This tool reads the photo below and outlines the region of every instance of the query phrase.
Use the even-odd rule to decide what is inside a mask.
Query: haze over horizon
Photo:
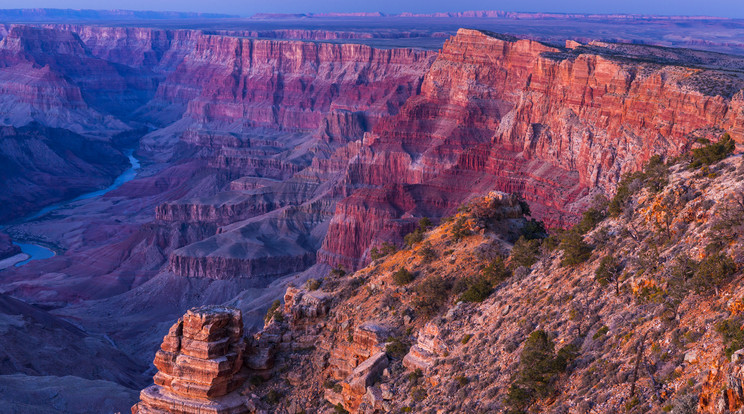
[[[221,13],[248,16],[258,13],[278,13],[381,12],[391,14],[406,12],[423,13],[446,12],[456,12],[472,10],[500,10],[522,12],[586,13],[610,14],[617,13],[657,15],[705,16],[739,18],[744,18],[744,3],[738,0],[713,0],[705,2],[686,0],[674,2],[645,0],[628,0],[621,4],[605,2],[601,3],[589,0],[574,0],[557,3],[549,0],[507,0],[501,1],[461,0],[455,8],[450,1],[438,0],[423,1],[363,0],[352,3],[342,0],[328,0],[309,4],[305,1],[297,0],[286,0],[264,3],[230,0],[206,3],[198,0],[160,0],[156,1],[136,0],[72,0],[61,2],[57,0],[4,0],[1,8],[61,8],[84,9],[113,9]]]

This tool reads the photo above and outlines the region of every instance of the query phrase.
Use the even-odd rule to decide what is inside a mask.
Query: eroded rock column
[[[141,391],[139,403],[132,407],[132,414],[168,413],[177,414],[239,414],[249,412],[244,403],[245,399],[236,391],[244,382],[245,376],[241,371],[245,349],[242,316],[240,310],[219,306],[207,306],[191,309],[171,327],[155,357],[154,363],[159,372],[154,376],[155,384]]]

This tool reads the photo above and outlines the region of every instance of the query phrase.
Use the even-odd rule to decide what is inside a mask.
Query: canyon
[[[140,412],[157,412],[167,393],[197,398],[206,396],[167,388],[187,379],[189,369],[177,363],[187,332],[172,323],[191,308],[219,304],[241,310],[233,323],[249,333],[263,329],[268,305],[309,278],[323,278],[333,269],[355,272],[372,262],[372,251],[390,243],[400,246],[422,217],[439,224],[472,199],[495,190],[519,195],[530,206],[530,216],[555,229],[574,225],[598,194],[612,196],[624,174],[637,171],[655,155],[668,159],[684,155],[702,139],[716,140],[726,131],[738,144],[744,140],[744,57],[708,51],[594,41],[549,42],[462,28],[452,35],[385,28],[362,31],[256,27],[190,30],[128,25],[112,26],[40,22],[36,24],[0,24],[0,176],[2,180],[0,211],[0,259],[19,253],[11,241],[40,244],[54,250],[56,256],[0,270],[0,293],[12,339],[23,335],[16,320],[34,318],[64,333],[67,341],[88,344],[69,357],[71,361],[112,354],[103,374],[70,373],[81,381],[104,381],[122,397],[123,411],[136,402],[130,390],[143,388],[153,376],[152,357],[171,328],[159,354],[157,387],[143,397]],[[379,355],[388,334],[369,325],[352,332],[354,362],[337,360],[333,381],[342,381],[345,392],[328,398],[356,409],[387,360]],[[310,292],[296,297],[287,293],[285,311],[313,317],[326,313],[326,298]],[[268,372],[266,342],[279,344],[271,331],[244,346],[253,371]],[[19,387],[60,374],[60,369],[39,365],[6,379]],[[128,153],[141,162],[135,178],[93,198],[75,200],[76,196],[109,187],[130,165]],[[409,363],[421,367],[435,346],[423,340]],[[445,42],[440,48],[415,48],[421,40]],[[393,40],[404,47],[372,47],[379,39]],[[42,216],[33,213],[57,202],[60,207]],[[361,373],[355,364],[376,356]],[[173,353],[174,365],[165,364],[163,353]],[[43,339],[43,331],[24,334]],[[210,365],[211,353],[198,363]]]

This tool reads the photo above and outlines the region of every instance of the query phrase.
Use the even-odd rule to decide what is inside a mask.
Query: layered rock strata
[[[245,377],[241,372],[245,347],[242,317],[240,310],[216,306],[208,306],[190,310],[177,322],[170,329],[156,355],[154,363],[158,371],[154,377],[155,384],[143,390],[140,395],[141,401],[132,408],[132,414],[167,413],[190,413],[235,414],[248,412],[241,396],[233,392],[243,384]]]
[[[744,85],[734,68],[744,62],[738,57],[627,45],[596,44],[564,48],[482,31],[462,29],[447,41],[424,79],[420,94],[408,100],[398,113],[381,121],[365,137],[357,157],[352,159],[338,190],[348,197],[338,204],[318,260],[355,268],[362,263],[370,248],[385,238],[410,230],[400,224],[426,214],[440,216],[474,195],[492,189],[520,193],[529,201],[534,215],[555,227],[574,223],[595,192],[611,193],[624,172],[637,170],[652,156],[673,157],[687,150],[697,138],[717,138],[724,129],[738,141],[744,140]]]

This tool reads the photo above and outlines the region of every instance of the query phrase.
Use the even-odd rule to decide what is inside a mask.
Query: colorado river
[[[133,155],[133,150],[126,153],[130,162],[130,167],[117,177],[112,185],[104,189],[84,194],[72,199],[48,206],[29,216],[18,221],[18,223],[22,223],[32,221],[40,218],[50,213],[74,202],[96,198],[120,187],[125,183],[135,178],[140,167],[140,162]],[[14,264],[18,267],[34,260],[41,260],[50,258],[56,255],[54,251],[45,247],[31,243],[13,241],[13,243],[21,248],[23,254],[28,256],[28,257]]]

